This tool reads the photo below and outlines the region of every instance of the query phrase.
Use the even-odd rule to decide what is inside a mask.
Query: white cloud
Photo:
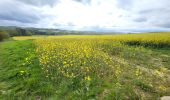
[[[170,13],[170,0],[139,0],[141,1],[133,0],[53,0],[49,1],[43,0],[36,1],[32,0],[26,1],[28,0],[7,0],[5,1],[0,1],[0,23],[5,23],[8,25],[13,25],[15,24],[21,26],[30,26],[34,27],[53,28],[76,29],[85,29],[100,28],[111,30],[117,29],[121,30],[126,29],[135,29],[133,30],[140,29],[149,28],[153,29],[158,28],[170,28],[170,21],[168,21],[170,17],[169,13]],[[16,16],[12,16],[15,12]]]
[[[78,28],[94,26],[103,27],[112,27],[118,26],[125,25],[125,20],[124,23],[120,17],[122,14],[127,12],[117,7],[116,6],[117,2],[115,1],[108,0],[107,2],[102,0],[99,0],[93,1],[88,5],[84,4],[84,3],[68,0],[61,0],[56,6],[50,7],[48,6],[44,7],[44,11],[43,12],[51,16],[53,16],[51,23],[63,25],[64,26],[72,24],[73,26]]]

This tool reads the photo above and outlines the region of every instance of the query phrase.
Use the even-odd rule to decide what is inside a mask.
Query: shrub
[[[4,40],[5,39],[9,38],[9,34],[8,33],[4,31],[0,31],[0,41]]]

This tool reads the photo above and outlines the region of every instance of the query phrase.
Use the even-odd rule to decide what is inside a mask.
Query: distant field
[[[144,46],[161,47],[170,47],[170,33],[168,32],[163,32],[165,33],[161,32],[163,33],[150,33],[134,34],[128,34],[118,35],[120,34],[112,35],[67,35],[51,36],[29,36],[21,37],[23,36],[19,37],[14,37],[14,40],[24,40],[33,39],[46,38],[67,39],[98,39],[111,40],[115,41],[122,42],[126,43],[130,45],[140,45]]]
[[[0,43],[0,98],[5,99],[20,99],[55,100],[61,99],[72,100],[82,99],[85,100],[90,99],[105,100],[154,100],[164,96],[170,95],[170,33],[144,33],[142,34],[107,35],[74,35],[52,36],[36,36],[14,37],[12,41],[8,41]]]

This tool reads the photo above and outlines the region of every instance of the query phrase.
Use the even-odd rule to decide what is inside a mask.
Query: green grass
[[[40,96],[42,97],[49,94],[51,90],[48,89],[50,86],[43,77],[41,70],[39,66],[39,62],[38,59],[35,54],[34,51],[35,46],[33,45],[31,40],[27,40],[25,41],[12,41],[1,43],[0,44],[0,88],[0,98],[3,99],[7,99],[11,100],[27,98],[27,97],[31,98],[35,98]],[[31,63],[26,62],[26,57],[30,57]],[[29,52],[32,52],[30,55]]]
[[[96,99],[119,100],[123,100],[128,99],[132,100],[145,99],[155,100],[162,96],[170,94],[170,88],[169,81],[166,77],[170,77],[170,72],[169,74],[167,70],[165,71],[161,68],[166,68],[170,70],[170,48],[145,48],[141,46],[131,46],[111,41],[99,44],[97,45],[103,48],[103,52],[107,53],[114,60],[115,64],[119,64],[121,69],[123,72],[117,76],[111,75],[109,74],[113,71],[109,71],[106,69],[102,69],[109,72],[108,76],[109,77],[105,76],[101,79],[84,84],[80,84],[80,79],[76,79],[70,80],[66,78],[61,79],[60,83],[53,81],[49,78],[48,79],[41,68],[43,67],[39,63],[39,57],[35,50],[37,48],[32,40],[25,40],[21,41],[6,41],[0,43],[0,99],[5,100],[20,100],[27,99],[25,100],[36,99],[48,100],[63,99],[76,99],[80,99],[84,100],[89,99]],[[165,76],[161,77],[156,75],[157,71],[164,72]],[[157,88],[161,85],[166,86],[166,91]],[[134,76],[139,73],[138,77]]]

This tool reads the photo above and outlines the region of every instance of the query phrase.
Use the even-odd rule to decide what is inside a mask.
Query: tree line
[[[33,34],[29,31],[25,29],[21,28],[15,28],[13,29],[0,29],[0,41],[2,41],[9,38],[9,37],[18,36],[29,36]]]

